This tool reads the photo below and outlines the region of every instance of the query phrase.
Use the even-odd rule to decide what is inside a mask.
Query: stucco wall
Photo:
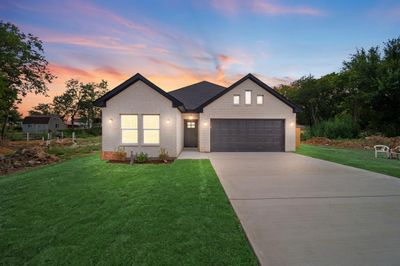
[[[242,83],[204,108],[203,113],[200,113],[199,128],[200,151],[205,152],[210,152],[210,118],[239,118],[280,119],[285,119],[285,151],[295,151],[295,140],[296,136],[295,132],[296,124],[296,115],[293,111],[293,109],[250,80],[247,80]],[[244,105],[245,90],[252,90],[252,105]],[[256,99],[257,95],[264,95],[264,102],[261,106],[256,104]],[[234,105],[233,103],[233,95],[240,95],[240,105]]]
[[[165,148],[171,157],[176,157],[180,152],[182,144],[178,140],[178,131],[181,132],[181,114],[177,108],[173,108],[171,101],[166,98],[151,88],[141,81],[137,81],[123,91],[107,101],[107,106],[102,109],[102,147],[103,151],[115,151],[120,145],[124,146],[129,158],[131,150],[135,153],[142,151],[148,153],[150,157],[158,157],[161,148]],[[160,114],[160,145],[145,145],[141,144],[142,136],[142,114]],[[121,143],[121,131],[120,114],[138,114],[139,130],[138,134],[139,140],[139,145],[125,145]]]

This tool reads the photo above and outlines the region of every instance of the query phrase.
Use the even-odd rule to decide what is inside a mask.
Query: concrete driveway
[[[260,261],[264,265],[400,265],[400,181],[396,178],[290,153],[212,153],[208,155]]]

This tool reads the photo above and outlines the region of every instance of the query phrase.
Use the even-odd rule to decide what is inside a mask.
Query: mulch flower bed
[[[171,159],[166,160],[152,159],[147,160],[149,161],[141,162],[136,162],[135,160],[134,164],[169,164],[173,162],[175,160]],[[131,161],[129,159],[127,160],[111,160],[107,161],[110,163],[117,164],[130,164]]]

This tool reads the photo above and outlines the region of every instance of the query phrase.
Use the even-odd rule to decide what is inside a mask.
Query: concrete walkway
[[[260,261],[265,265],[400,265],[400,184],[399,179],[337,164],[290,153],[209,153],[209,157]]]

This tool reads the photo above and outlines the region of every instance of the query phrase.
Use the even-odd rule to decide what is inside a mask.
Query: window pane
[[[148,144],[159,144],[160,140],[160,137],[159,130],[144,130],[143,133],[143,143]]]
[[[134,144],[138,143],[138,130],[122,130],[122,143],[125,144]]]
[[[137,122],[138,118],[137,115],[121,115],[121,128],[124,129],[137,129],[138,121]]]
[[[251,104],[251,91],[245,91],[245,104]]]
[[[264,99],[263,95],[258,95],[257,98],[257,104],[263,104],[263,97]]]
[[[233,98],[233,103],[235,104],[239,104],[240,102],[240,96],[238,95],[234,95]]]
[[[143,115],[143,129],[159,129],[159,115]]]

